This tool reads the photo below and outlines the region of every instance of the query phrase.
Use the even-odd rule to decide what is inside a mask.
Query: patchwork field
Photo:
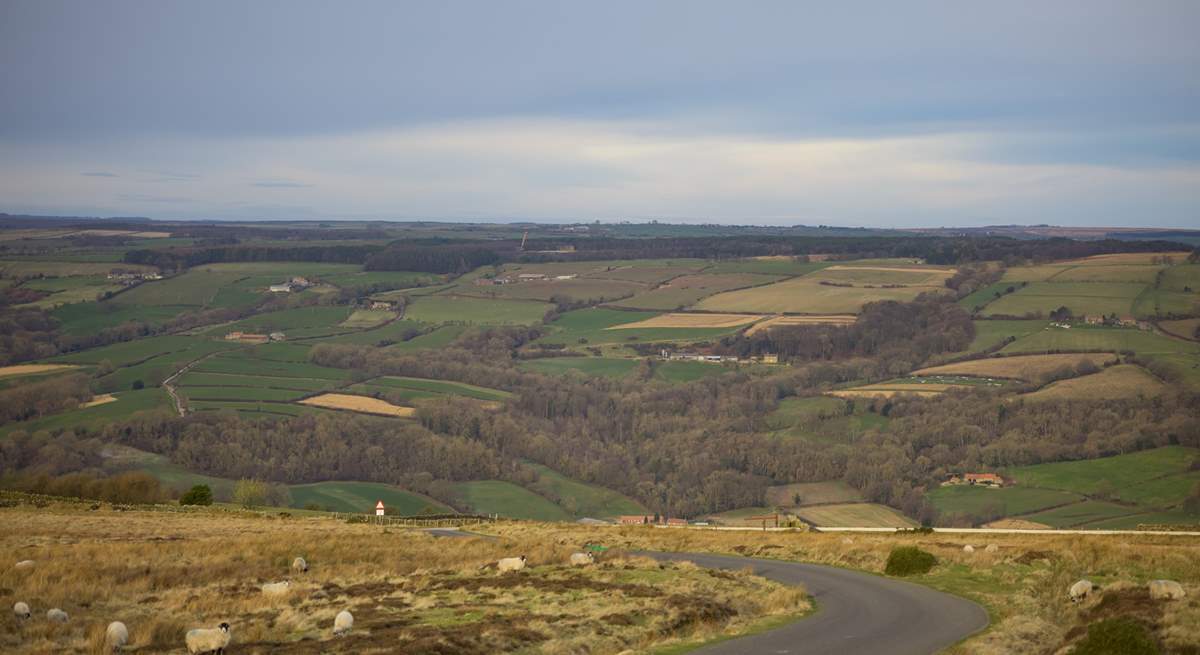
[[[846,503],[802,507],[795,510],[797,516],[819,527],[885,527],[908,528],[916,526],[916,522],[893,509],[882,505],[867,503]]]
[[[381,483],[337,481],[295,485],[290,485],[288,489],[293,507],[302,508],[318,508],[339,512],[374,513],[376,501],[383,501],[389,514],[408,516],[431,512],[440,514],[453,513],[451,508],[429,497],[406,491],[398,487]]]
[[[391,376],[385,376],[370,380],[370,384],[393,389],[419,392],[421,397],[454,395],[488,401],[502,401],[508,399],[512,394],[506,391],[477,386],[453,381]]]
[[[1117,282],[1061,282],[1049,281],[1032,283],[1000,298],[989,304],[983,309],[982,314],[988,316],[1006,316],[1047,315],[1060,307],[1067,307],[1074,315],[1105,315],[1132,316],[1135,299],[1147,288],[1145,284]]]
[[[639,359],[626,358],[582,357],[557,357],[521,361],[519,365],[522,369],[553,375],[562,375],[574,370],[583,374],[615,378],[620,378],[628,375],[642,364]],[[654,378],[675,383],[684,383],[710,376],[724,374],[732,369],[721,364],[690,361],[654,361]]]
[[[767,489],[766,497],[769,504],[773,506],[787,507],[839,503],[859,503],[863,500],[860,492],[841,481],[831,481],[829,482],[801,483],[773,486]]]
[[[1103,351],[1110,352],[1135,351],[1142,356],[1165,353],[1183,353],[1200,351],[1200,346],[1150,332],[1132,328],[1096,327],[1078,325],[1068,330],[1049,328],[1031,333],[1006,346],[999,351],[1003,354],[1075,351]]]
[[[614,303],[624,307],[648,309],[675,310],[684,308],[706,297],[720,292],[772,283],[781,280],[781,276],[730,273],[728,274],[707,274],[685,275],[672,279],[657,288]]]
[[[433,324],[444,323],[458,323],[470,325],[528,325],[537,323],[554,305],[540,302],[519,300],[497,300],[464,296],[444,295],[418,297],[406,308],[405,317],[410,320]]]
[[[201,361],[192,370],[197,372],[218,373],[253,376],[304,378],[323,380],[346,380],[351,376],[348,370],[325,367],[306,362],[282,361],[254,357],[252,352],[240,351],[236,354],[221,354]]]
[[[646,290],[646,285],[629,281],[587,278],[580,278],[565,280],[534,280],[502,285],[478,286],[471,283],[463,283],[454,290],[456,294],[503,299],[517,299],[548,301],[559,296],[577,302],[594,302],[627,298]]]
[[[407,418],[415,415],[415,410],[410,407],[401,407],[379,399],[355,395],[335,393],[327,393],[297,401],[301,404],[324,408],[350,411],[385,416]]]
[[[730,314],[689,313],[668,313],[629,323],[622,323],[604,328],[610,330],[618,330],[652,328],[726,328],[737,327],[757,321],[765,317],[758,315]]]
[[[1084,399],[1093,400],[1113,400],[1143,396],[1154,396],[1167,392],[1167,385],[1141,367],[1130,365],[1116,365],[1094,374],[1055,382],[1035,392],[1020,396],[1029,401]]]
[[[659,316],[658,312],[638,311],[625,311],[602,308],[588,308],[565,313],[548,325],[548,334],[540,338],[539,342],[568,345],[618,343],[628,341],[656,342],[661,341],[685,342],[701,340],[735,332],[740,326],[714,328],[686,327],[649,327],[608,329],[614,327],[647,320]]]
[[[934,375],[952,375],[1033,380],[1064,367],[1076,367],[1083,362],[1087,362],[1098,367],[1102,367],[1116,360],[1116,356],[1110,353],[1085,353],[1081,354],[1058,354],[1000,357],[996,357],[925,368],[915,371],[915,375],[925,376]]]
[[[79,429],[96,430],[109,422],[127,420],[138,412],[147,411],[170,411],[170,400],[165,391],[160,388],[133,390],[114,393],[116,401],[93,406],[69,410],[57,414],[24,421],[9,423],[0,428],[0,434],[7,434],[17,430],[33,433],[41,430],[52,431],[63,429]]]
[[[544,497],[558,500],[558,504],[576,517],[605,518],[621,515],[638,514],[648,511],[640,503],[613,490],[573,480],[550,468],[539,464],[530,464],[538,473],[539,479],[531,485],[532,490]]]
[[[387,310],[357,309],[339,325],[343,327],[359,329],[369,329],[378,326],[391,320],[397,317],[395,313]]]
[[[1050,322],[1043,320],[973,320],[976,332],[974,339],[966,351],[971,353],[984,351],[996,347],[1008,340],[1015,340],[1048,328]]]
[[[573,518],[564,508],[533,492],[508,482],[495,480],[456,483],[454,487],[458,498],[457,504],[467,508],[469,513],[484,514],[497,514],[508,517],[545,521],[569,521]]]
[[[0,367],[0,377],[16,377],[30,375],[34,375],[67,370],[72,369],[77,367],[71,365],[61,364],[24,364],[20,365],[13,365]]]
[[[1007,516],[1028,514],[1054,507],[1081,502],[1085,498],[1080,494],[1052,489],[1039,488],[1020,485],[994,489],[971,485],[940,486],[927,493],[927,498],[942,514],[956,514],[983,515],[989,513],[997,513]]]
[[[778,316],[756,323],[746,330],[746,335],[750,336],[759,332],[778,327],[782,327],[802,325],[832,325],[845,326],[852,325],[858,318],[854,315],[807,315],[805,316]]]
[[[833,277],[825,277],[827,268],[809,275],[755,288],[717,294],[701,301],[694,306],[696,310],[738,312],[822,314],[857,314],[865,303],[883,300],[909,301],[924,292],[944,293],[948,290],[943,286],[905,286],[890,288],[879,285],[896,284],[888,280],[900,273],[876,270],[846,269],[835,271]],[[915,272],[914,277],[921,279],[941,276],[935,273]],[[871,280],[873,284],[869,286],[862,280]],[[855,286],[838,286],[842,284],[852,284]]]
[[[956,388],[968,388],[977,386],[996,387],[1003,386],[1001,382],[964,376],[942,375],[916,376],[826,392],[827,395],[843,398],[866,398],[879,397],[888,398],[902,394],[911,394],[919,396],[934,396]]]

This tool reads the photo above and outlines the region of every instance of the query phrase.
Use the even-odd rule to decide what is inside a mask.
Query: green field
[[[572,514],[579,517],[604,518],[627,514],[639,514],[647,511],[640,503],[615,491],[601,487],[580,482],[569,478],[545,466],[538,464],[530,464],[539,473],[539,478],[531,487],[546,498],[558,498],[561,506],[569,509]]]
[[[601,308],[587,308],[566,313],[548,325],[549,333],[537,341],[547,343],[564,344],[568,347],[585,344],[600,344],[639,341],[643,342],[692,341],[707,339],[737,331],[743,326],[727,328],[634,328],[614,330],[605,329],[613,326],[645,320],[657,316],[660,312],[640,311],[624,311]]]
[[[502,401],[512,396],[509,392],[452,381],[393,376],[384,376],[371,380],[370,384],[381,387],[416,391],[434,395],[454,395],[488,401]]]
[[[892,508],[877,504],[865,503],[850,503],[846,504],[821,505],[798,508],[795,513],[805,520],[818,526],[837,527],[914,527],[916,522]]]
[[[326,367],[304,362],[284,362],[246,357],[242,352],[235,356],[215,356],[197,364],[193,370],[202,372],[234,374],[252,376],[287,377],[336,380],[347,380],[351,374],[349,370]]]
[[[1133,315],[1133,303],[1146,288],[1146,284],[1114,282],[1054,282],[1034,282],[987,305],[982,313],[989,316],[1023,316],[1040,313],[1043,317],[1060,307],[1066,306],[1075,315],[1109,315],[1128,316]]]
[[[493,480],[458,483],[454,485],[460,504],[467,508],[469,512],[480,514],[498,514],[505,517],[545,521],[570,521],[572,518],[564,509],[541,496],[528,490],[508,482]]]
[[[792,277],[805,275],[829,266],[832,262],[798,262],[791,258],[769,259],[749,259],[724,260],[713,263],[709,268],[705,269],[705,273],[744,273],[788,276]]]
[[[581,277],[567,280],[536,280],[502,285],[480,286],[465,281],[454,291],[459,294],[489,298],[534,300],[547,301],[556,296],[579,302],[592,302],[625,298],[642,292],[647,289],[646,285],[628,281],[587,278]]]
[[[614,378],[621,378],[633,371],[638,365],[638,360],[632,359],[589,357],[555,357],[527,360],[521,361],[518,365],[521,369],[552,375],[560,375],[572,371],[577,371],[587,375],[593,375]]]
[[[0,428],[0,432],[7,433],[17,430],[32,432],[42,430],[53,431],[61,429],[86,430],[96,430],[109,422],[128,419],[137,412],[155,410],[172,411],[169,396],[160,387],[140,390],[115,393],[116,401],[85,408],[74,409],[52,415],[26,421],[10,423]]]
[[[1092,527],[1095,522],[1126,517],[1138,512],[1138,509],[1107,502],[1089,500],[1041,512],[1025,515],[1020,518],[1045,524],[1055,528]]]
[[[63,331],[71,335],[85,335],[133,321],[141,322],[156,326],[167,322],[185,312],[196,308],[179,305],[168,305],[148,307],[125,306],[108,302],[97,302],[77,303],[59,306],[49,313],[62,324]]]
[[[410,492],[394,486],[380,483],[336,481],[288,486],[293,507],[302,508],[309,505],[316,505],[323,509],[340,512],[374,513],[376,502],[382,500],[389,514],[408,516],[424,513],[454,513],[451,508],[431,498]]]
[[[1193,460],[1200,456],[1200,450],[1178,446],[1167,446],[1159,448],[1105,458],[1041,464],[1010,469],[1006,473],[1021,485],[1061,490],[1086,495],[1092,495],[1110,485],[1120,499],[1129,489],[1164,476],[1186,473]]]
[[[450,296],[436,295],[417,298],[406,308],[405,317],[410,320],[433,324],[444,323],[454,323],[484,325],[530,325],[540,322],[547,311],[554,307],[550,304],[534,301],[512,300],[498,300],[461,296]]]
[[[806,276],[787,280],[769,285],[714,295],[701,301],[694,306],[697,310],[763,313],[850,314],[857,314],[865,303],[884,300],[907,302],[924,292],[946,292],[945,286],[910,286],[893,288],[856,286],[850,287],[824,285],[820,280]]]
[[[997,509],[1005,516],[1031,513],[1048,508],[1079,502],[1084,498],[1080,495],[1063,491],[1022,486],[1015,486],[993,489],[970,485],[941,486],[925,495],[938,511],[947,514],[961,513],[979,515],[990,509]]]
[[[316,391],[328,389],[334,387],[339,382],[323,379],[312,379],[292,377],[278,377],[213,373],[190,370],[178,379],[177,384],[181,387],[238,387],[286,389],[305,391]]]
[[[146,338],[131,341],[127,341],[53,357],[46,361],[66,363],[85,363],[94,364],[103,361],[111,362],[115,366],[126,366],[147,360],[159,355],[191,349],[204,340],[183,336],[172,335]]]
[[[356,309],[338,326],[355,329],[370,329],[381,325],[391,320],[397,316],[394,312],[386,310],[362,309]]]
[[[225,387],[195,386],[193,387],[181,387],[179,392],[190,401],[225,401],[244,402],[263,401],[282,402],[295,400],[309,394],[309,391],[259,387]]]
[[[47,278],[28,280],[21,287],[47,292],[52,295],[22,306],[31,306],[46,309],[65,304],[95,301],[97,297],[107,292],[114,293],[122,289],[121,285],[108,280],[103,276],[83,276]]]
[[[320,343],[336,343],[366,345],[381,347],[403,342],[405,335],[414,332],[420,332],[428,327],[424,324],[410,320],[396,320],[379,327],[320,339]]]
[[[332,411],[310,406],[280,402],[264,401],[259,402],[218,400],[216,401],[194,400],[188,402],[188,410],[196,412],[233,411],[245,418],[268,418],[291,417]]]
[[[1131,350],[1143,355],[1200,351],[1200,345],[1182,341],[1154,333],[1133,328],[1101,327],[1078,325],[1068,330],[1058,329],[1047,329],[1032,333],[1001,349],[1001,353],[1033,353],[1057,351],[1097,351],[1116,352]]]
[[[973,320],[976,332],[974,339],[968,347],[967,352],[980,352],[996,346],[1009,337],[1018,339],[1038,332],[1048,327],[1049,322],[1044,320]]]
[[[284,332],[289,339],[318,336],[348,331],[353,328],[339,327],[352,313],[352,309],[348,307],[328,306],[317,306],[290,309],[260,314],[229,324],[217,326],[207,330],[205,334],[218,337],[222,337],[230,332],[239,331],[250,333],[261,333]]]
[[[766,417],[766,424],[776,438],[796,438],[825,443],[841,443],[847,440],[853,441],[868,430],[886,430],[889,419],[885,416],[867,411],[864,406],[856,406],[845,399],[827,396],[788,398],[780,401],[778,408]]]
[[[447,346],[453,342],[466,331],[467,327],[456,325],[447,325],[435,329],[431,332],[416,337],[410,340],[396,343],[388,346],[388,350],[406,352],[440,348]]]
[[[618,306],[645,309],[671,310],[684,308],[706,297],[725,291],[767,284],[780,280],[779,276],[730,273],[732,274],[707,274],[685,275],[671,280],[662,286],[614,303]]]
[[[1037,391],[1022,396],[1026,401],[1069,400],[1081,399],[1093,401],[1143,397],[1148,398],[1163,394],[1168,391],[1168,386],[1143,368],[1133,365],[1121,364],[1108,367],[1097,373],[1055,382]]]
[[[977,290],[957,301],[960,306],[967,311],[973,313],[981,310],[987,305],[1005,294],[1008,288],[1013,287],[1012,283],[999,282]]]

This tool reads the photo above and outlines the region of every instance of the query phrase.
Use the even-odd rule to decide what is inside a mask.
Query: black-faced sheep
[[[352,629],[354,620],[352,614],[347,610],[343,610],[337,614],[334,621],[333,634],[336,636],[343,636]]]
[[[225,648],[229,645],[231,637],[229,624],[222,622],[217,628],[205,628],[189,630],[186,634],[185,641],[189,654],[196,655],[203,653],[215,653],[219,655],[223,655]]]
[[[498,570],[502,573],[509,571],[519,571],[525,568],[526,564],[526,556],[522,555],[518,557],[512,557],[500,559],[497,564]]]
[[[124,623],[117,621],[113,621],[107,626],[105,634],[105,649],[112,652],[119,652],[128,642],[128,630]]]

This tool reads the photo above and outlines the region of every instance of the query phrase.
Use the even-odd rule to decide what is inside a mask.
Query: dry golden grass
[[[379,399],[349,394],[327,393],[297,401],[301,404],[333,409],[338,409],[380,415],[398,417],[410,417],[415,415],[415,408],[398,406]]]
[[[899,266],[849,265],[832,265],[821,270],[825,271],[846,270],[897,272],[901,272],[910,273],[914,272],[931,275],[937,277],[948,278],[954,275],[956,269],[950,268],[944,268],[921,266],[911,266],[907,267]]]
[[[801,325],[827,324],[834,325],[850,325],[856,321],[857,316],[851,315],[837,314],[833,315],[782,316],[773,317],[755,324],[746,331],[746,335],[750,336],[761,331],[777,327]]]
[[[1110,367],[1094,374],[1055,382],[1039,390],[1020,397],[1031,401],[1084,399],[1095,400],[1112,400],[1145,396],[1155,396],[1163,393],[1169,388],[1156,377],[1138,366],[1124,364]]]
[[[961,388],[961,385],[956,385],[932,383],[878,383],[848,389],[829,391],[826,395],[844,398],[872,398],[876,397],[887,398],[902,394],[908,394],[925,397],[935,396],[954,388]]]
[[[85,408],[101,405],[116,401],[117,399],[113,394],[101,394],[95,396],[89,401],[81,404],[80,407]]]
[[[963,375],[967,376],[1034,380],[1046,374],[1065,366],[1073,367],[1085,361],[1101,367],[1115,360],[1116,356],[1110,353],[1089,353],[1085,354],[1055,354],[1002,357],[974,360],[926,368],[915,371],[912,375]]]
[[[1051,529],[1051,526],[1038,522],[1022,519],[1005,518],[985,524],[981,527],[996,529]]]
[[[1151,264],[1154,258],[1170,257],[1177,263],[1183,263],[1191,253],[1183,250],[1183,252],[1122,253],[1097,255],[1079,259],[1055,262],[1059,265],[1074,265],[1079,266],[1098,265],[1102,266],[1115,265],[1134,265]]]
[[[76,368],[76,366],[59,364],[25,364],[0,367],[0,377],[5,377],[25,375],[40,373],[65,369]]]
[[[419,531],[340,522],[331,518],[282,518],[245,512],[86,511],[84,504],[55,504],[39,509],[28,506],[1,509],[0,566],[0,651],[8,653],[99,652],[106,623],[118,619],[129,627],[131,645],[139,652],[180,652],[185,630],[229,621],[236,653],[376,653],[409,652],[484,654],[519,651],[525,653],[617,653],[744,631],[766,617],[798,615],[810,607],[802,592],[746,573],[712,572],[687,563],[663,564],[609,550],[594,567],[574,568],[566,564],[569,555],[603,534],[567,534],[547,525],[497,538],[439,539]],[[331,638],[332,618],[344,608],[355,614],[354,632],[340,640]],[[493,564],[498,558],[522,554],[529,558],[527,570],[499,575]],[[280,597],[264,597],[259,585],[291,578],[292,590]],[[35,618],[20,624],[7,609],[19,599],[30,604]],[[68,625],[53,625],[41,618],[48,607],[60,607],[72,616]],[[311,570],[294,574],[288,566],[295,556],[306,557]],[[22,558],[37,561],[32,571],[17,571],[11,565]]]
[[[755,322],[765,317],[757,314],[713,314],[667,313],[646,320],[612,326],[604,329],[611,330],[649,328],[718,328],[735,327]]]

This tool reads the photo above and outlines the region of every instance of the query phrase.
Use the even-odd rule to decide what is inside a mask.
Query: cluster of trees
[[[0,366],[51,356],[59,352],[59,343],[58,322],[39,309],[20,309],[0,308]]]
[[[372,254],[381,250],[383,245],[300,245],[283,247],[267,246],[231,246],[128,250],[122,259],[125,263],[155,266],[165,271],[175,271],[206,264],[229,262],[264,262],[295,261],[361,264]]]
[[[5,488],[28,493],[74,498],[106,501],[112,503],[149,504],[163,502],[171,496],[170,491],[162,486],[158,479],[145,472],[126,472],[107,477],[80,472],[54,476],[46,474],[13,476],[5,479],[3,483]]]
[[[364,262],[364,269],[371,271],[417,271],[441,274],[462,274],[479,267],[491,265],[501,262],[504,257],[490,244],[423,243],[411,241],[406,241],[370,255]]]
[[[74,408],[91,399],[92,395],[88,379],[85,375],[71,374],[38,381],[21,383],[0,391],[0,424],[31,419]]]

